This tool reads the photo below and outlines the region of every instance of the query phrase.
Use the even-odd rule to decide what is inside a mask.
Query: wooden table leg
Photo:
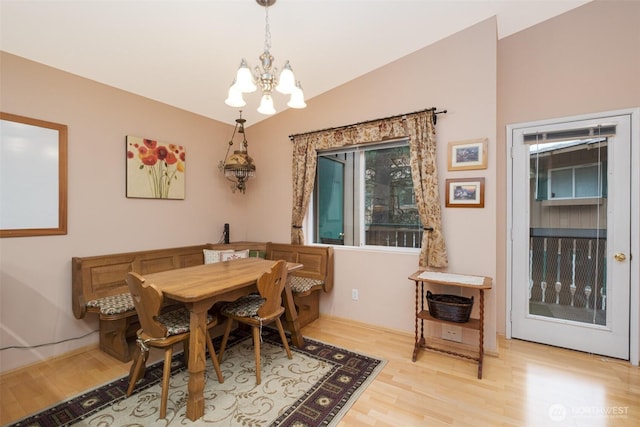
[[[284,308],[285,308],[285,315],[286,323],[291,335],[292,344],[299,348],[304,348],[304,339],[301,332],[292,292],[290,287],[287,282],[284,288],[282,296]]]
[[[205,381],[206,357],[206,339],[207,311],[211,304],[204,302],[197,302],[199,303],[189,304],[188,308],[190,312],[190,328],[189,351],[188,370],[189,374],[188,387],[188,393],[186,415],[192,422],[204,416],[204,398],[203,394]]]

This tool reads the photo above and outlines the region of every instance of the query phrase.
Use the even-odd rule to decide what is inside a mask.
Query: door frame
[[[513,225],[512,210],[513,172],[512,155],[513,135],[515,130],[520,128],[550,125],[583,120],[590,120],[619,115],[629,115],[631,119],[631,192],[632,196],[631,205],[630,244],[631,250],[629,259],[630,265],[630,280],[629,347],[629,360],[632,365],[638,366],[640,361],[640,221],[640,108],[625,109],[601,112],[522,123],[506,125],[506,153],[507,173],[506,177],[507,191],[507,239],[506,262],[506,322],[505,329],[507,338],[512,339],[512,290],[513,282],[512,277]]]

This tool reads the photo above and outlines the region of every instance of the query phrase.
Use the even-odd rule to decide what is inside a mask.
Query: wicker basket
[[[433,294],[428,289],[426,297],[429,311],[432,317],[441,320],[463,323],[468,322],[473,305],[473,296],[469,298],[454,295],[438,294]]]

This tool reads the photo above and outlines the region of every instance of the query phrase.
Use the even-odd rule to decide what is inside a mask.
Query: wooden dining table
[[[270,270],[276,261],[253,258],[247,258],[216,263],[200,265],[145,275],[145,280],[156,285],[163,293],[165,297],[185,304],[190,312],[190,332],[188,370],[189,374],[186,416],[193,422],[204,415],[204,398],[203,394],[205,381],[204,374],[206,366],[206,340],[207,312],[218,301],[232,301],[242,296],[257,290],[256,281],[264,273]],[[283,293],[286,321],[291,334],[292,345],[302,348],[304,344],[290,287],[286,285]],[[303,268],[302,264],[287,262],[288,272]]]

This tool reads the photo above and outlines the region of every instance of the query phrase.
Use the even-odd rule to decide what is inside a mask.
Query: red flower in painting
[[[143,139],[143,143],[146,144],[144,145],[151,149],[155,149],[157,145],[157,141],[148,139]]]
[[[155,150],[156,156],[157,154],[158,159],[163,160],[165,160],[169,152],[165,146],[158,146]]]
[[[156,164],[159,158],[152,154],[151,155],[141,156],[141,160],[144,165],[148,166],[152,166]]]
[[[172,165],[176,163],[178,159],[176,157],[173,152],[168,152],[165,159],[164,158],[165,162],[169,165]]]

